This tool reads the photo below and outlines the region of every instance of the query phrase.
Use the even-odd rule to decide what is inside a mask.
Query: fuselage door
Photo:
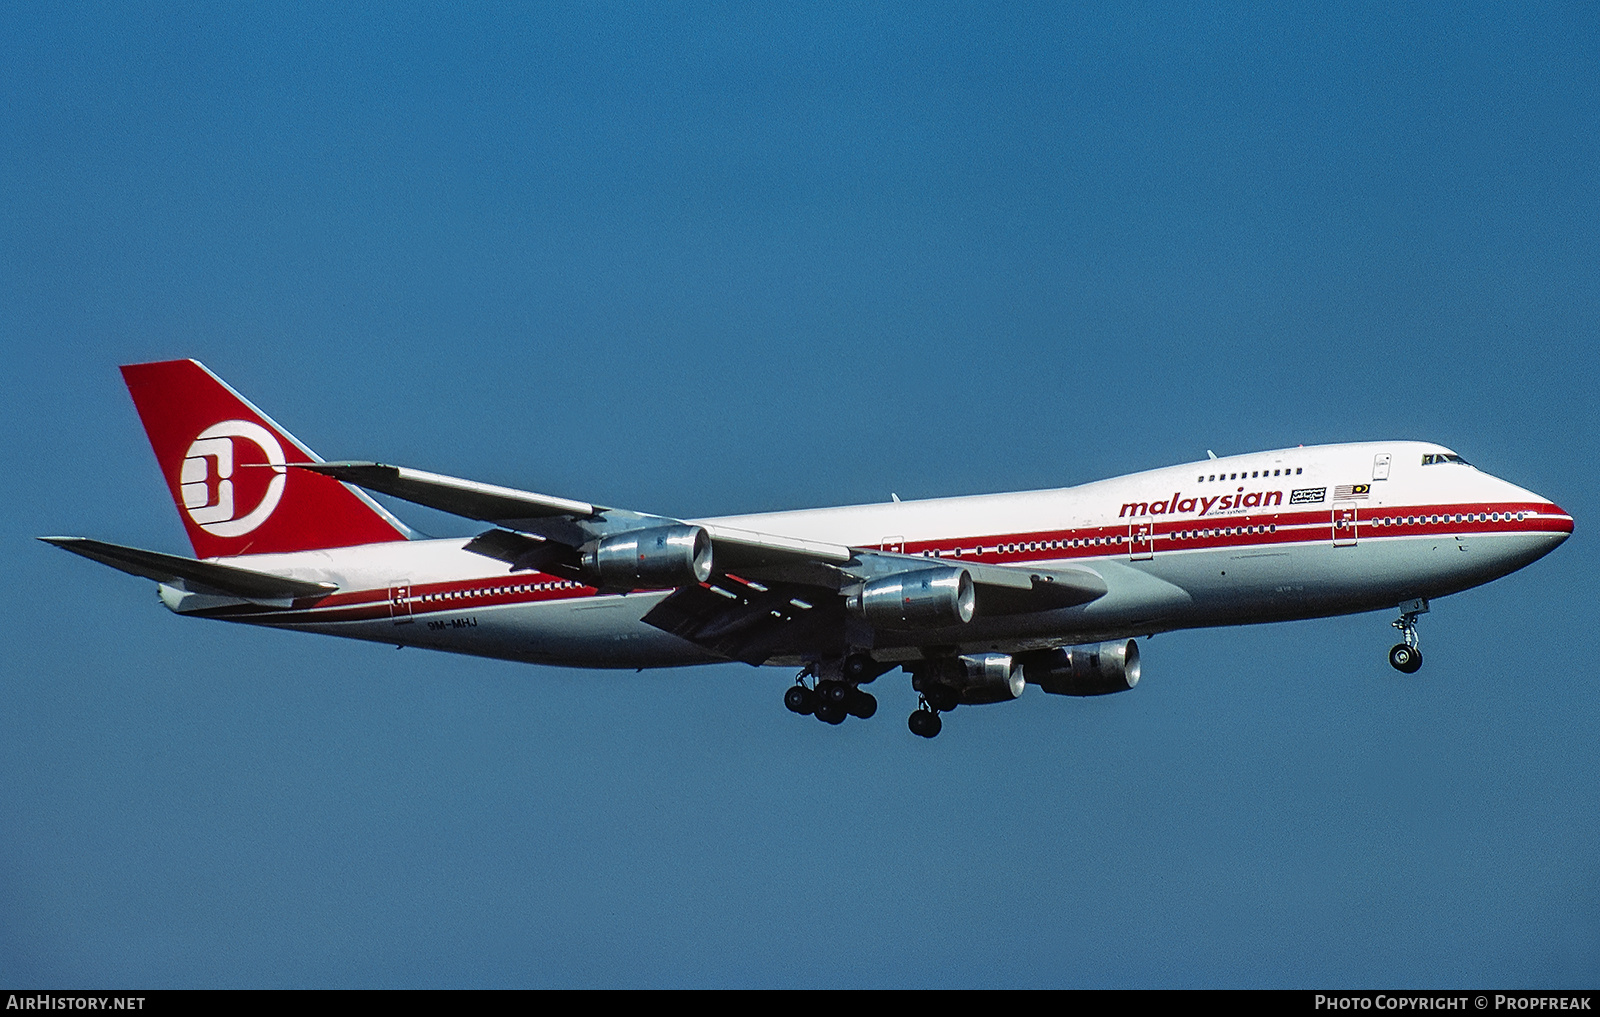
[[[890,553],[904,553],[904,537],[900,535],[882,537],[880,544],[880,550]]]
[[[1392,454],[1384,453],[1375,455],[1372,478],[1374,481],[1387,480],[1389,476]]]
[[[1332,536],[1334,546],[1355,546],[1357,542],[1358,512],[1358,503],[1353,501],[1333,502],[1332,513]]]
[[[413,622],[411,591],[409,584],[397,582],[389,587],[389,602],[392,621],[397,625]]]
[[[1130,524],[1129,539],[1130,561],[1150,560],[1153,556],[1153,524],[1149,521],[1135,521]]]

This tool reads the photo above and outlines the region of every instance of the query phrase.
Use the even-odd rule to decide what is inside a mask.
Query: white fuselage
[[[1470,588],[1521,568],[1557,547],[1572,531],[1572,518],[1548,500],[1458,462],[1422,463],[1449,450],[1420,442],[1375,442],[1262,452],[1164,468],[1064,489],[769,513],[693,521],[840,545],[1023,568],[1086,567],[1102,576],[1110,592],[1088,604],[1058,610],[984,618],[944,629],[874,634],[873,654],[883,661],[917,659],[926,647],[1012,653],[1193,627],[1275,621],[1389,608],[1413,598],[1433,598]],[[270,606],[161,589],[164,602],[182,613],[523,661],[586,667],[661,667],[721,660],[707,651],[640,620],[671,591],[606,594],[557,576],[509,571],[505,564],[464,550],[465,537],[225,559],[229,563],[287,577],[335,583],[339,591],[316,601]]]

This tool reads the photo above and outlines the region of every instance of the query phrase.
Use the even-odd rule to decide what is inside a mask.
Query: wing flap
[[[758,665],[777,655],[799,651],[843,653],[846,620],[841,599],[832,593],[818,598],[816,591],[746,582],[731,576],[718,575],[708,583],[683,586],[654,607],[642,618],[645,622],[729,658]]]
[[[534,570],[549,574],[555,569],[564,574],[576,576],[580,570],[580,557],[577,551],[565,544],[523,533],[493,528],[480,534],[464,545],[464,550],[509,564],[512,572]]]
[[[83,537],[57,536],[37,538],[42,541],[130,574],[168,584],[181,583],[193,592],[211,592],[244,599],[269,601],[324,596],[339,589],[335,584],[292,579],[220,564],[119,545]]]

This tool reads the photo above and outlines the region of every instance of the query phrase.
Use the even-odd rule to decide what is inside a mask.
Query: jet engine
[[[712,573],[712,541],[706,530],[698,526],[677,524],[610,535],[584,547],[581,552],[581,566],[584,573],[594,579],[599,588],[619,590],[672,588],[706,581]]]
[[[1021,695],[1025,687],[1024,674],[1011,655],[1000,653],[980,653],[925,661],[913,670],[914,687],[924,695],[936,710],[949,710],[960,704],[982,704],[1008,701]]]
[[[1079,696],[1093,696],[1125,691],[1134,687],[1139,681],[1141,669],[1138,645],[1131,639],[1059,648],[1022,656],[1022,671],[1027,682],[1039,685],[1046,693]]]
[[[973,617],[975,594],[973,582],[967,570],[953,567],[937,567],[899,573],[869,581],[848,597],[848,606],[852,612],[876,626],[900,629],[967,623]]]

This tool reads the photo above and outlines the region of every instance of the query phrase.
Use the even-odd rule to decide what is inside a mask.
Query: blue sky
[[[1600,975],[1600,790],[1593,544],[1599,282],[1600,25],[1591,6],[1130,7],[830,6],[772,15],[740,6],[392,6],[11,6],[0,18],[0,563],[7,632],[0,671],[0,984],[45,986],[864,985],[1592,986]],[[67,532],[182,553],[189,550],[115,366],[187,355],[203,360],[325,457],[373,458],[677,516],[1058,486],[1224,453],[1349,439],[1431,439],[1573,511],[1577,536],[1526,571],[1440,602],[1421,624],[1427,666],[1413,679],[1387,668],[1388,614],[1164,635],[1144,643],[1144,680],[1132,694],[1082,701],[1043,696],[955,713],[932,743],[904,730],[915,697],[898,671],[876,683],[879,717],[833,729],[782,710],[788,672],[739,666],[631,674],[530,667],[183,620],[158,607],[152,587],[31,541]],[[401,508],[423,530],[469,532],[459,521]]]

